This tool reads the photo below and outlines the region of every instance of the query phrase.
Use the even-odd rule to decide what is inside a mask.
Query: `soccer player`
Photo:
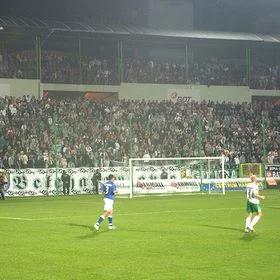
[[[117,228],[113,225],[113,216],[112,218],[113,210],[113,206],[116,192],[116,186],[114,182],[115,178],[115,176],[111,174],[108,177],[108,181],[104,182],[102,186],[102,191],[104,194],[104,210],[103,214],[99,217],[98,221],[94,224],[94,228],[98,231],[102,222],[108,217],[109,225],[108,229],[113,230]]]
[[[262,215],[262,211],[260,205],[260,200],[258,199],[264,199],[265,197],[259,194],[259,187],[257,182],[257,178],[254,174],[250,178],[251,182],[247,186],[246,190],[247,200],[247,210],[248,216],[246,217],[245,228],[245,232],[247,233],[251,231],[254,232],[254,227],[258,222],[260,219]]]

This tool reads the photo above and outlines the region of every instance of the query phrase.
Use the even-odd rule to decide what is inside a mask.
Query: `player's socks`
[[[99,225],[104,221],[104,217],[102,216],[100,216],[97,222],[98,226]]]
[[[116,228],[113,224],[113,220],[112,216],[109,216],[108,219],[109,223],[109,227],[107,227],[111,230],[117,229]]]
[[[245,229],[247,229],[250,225],[252,219],[250,218],[252,217],[247,217],[245,223]]]
[[[260,219],[260,216],[255,216],[252,220],[249,226],[250,229],[252,230],[256,224],[257,224]]]

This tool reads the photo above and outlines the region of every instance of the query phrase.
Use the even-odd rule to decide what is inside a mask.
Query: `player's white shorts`
[[[113,208],[114,200],[112,199],[104,198],[104,211],[109,211],[113,210]]]

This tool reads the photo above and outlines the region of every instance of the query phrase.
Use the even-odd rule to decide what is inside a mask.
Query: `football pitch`
[[[98,233],[90,229],[102,211],[103,203],[101,196],[89,196],[11,198],[0,202],[0,230],[1,234],[0,265],[0,280],[66,280],[140,279],[193,279],[197,280],[208,279],[239,279],[257,279],[280,280],[280,218],[280,191],[265,190],[266,199],[262,203],[264,216],[256,227],[256,233],[245,234],[243,231],[245,214],[245,196],[243,192],[229,193],[225,195],[190,195],[158,196],[127,199],[116,198],[114,220],[117,230],[109,231],[106,220]]]

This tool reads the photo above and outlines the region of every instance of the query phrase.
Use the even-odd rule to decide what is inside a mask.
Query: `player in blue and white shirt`
[[[99,217],[98,221],[94,224],[94,228],[98,231],[102,222],[108,217],[109,225],[109,229],[112,230],[117,228],[113,225],[113,216],[112,218],[113,211],[113,207],[115,196],[116,192],[117,194],[116,186],[114,182],[115,178],[111,173],[108,177],[108,181],[104,182],[102,186],[102,192],[104,195],[104,210],[103,214]]]

